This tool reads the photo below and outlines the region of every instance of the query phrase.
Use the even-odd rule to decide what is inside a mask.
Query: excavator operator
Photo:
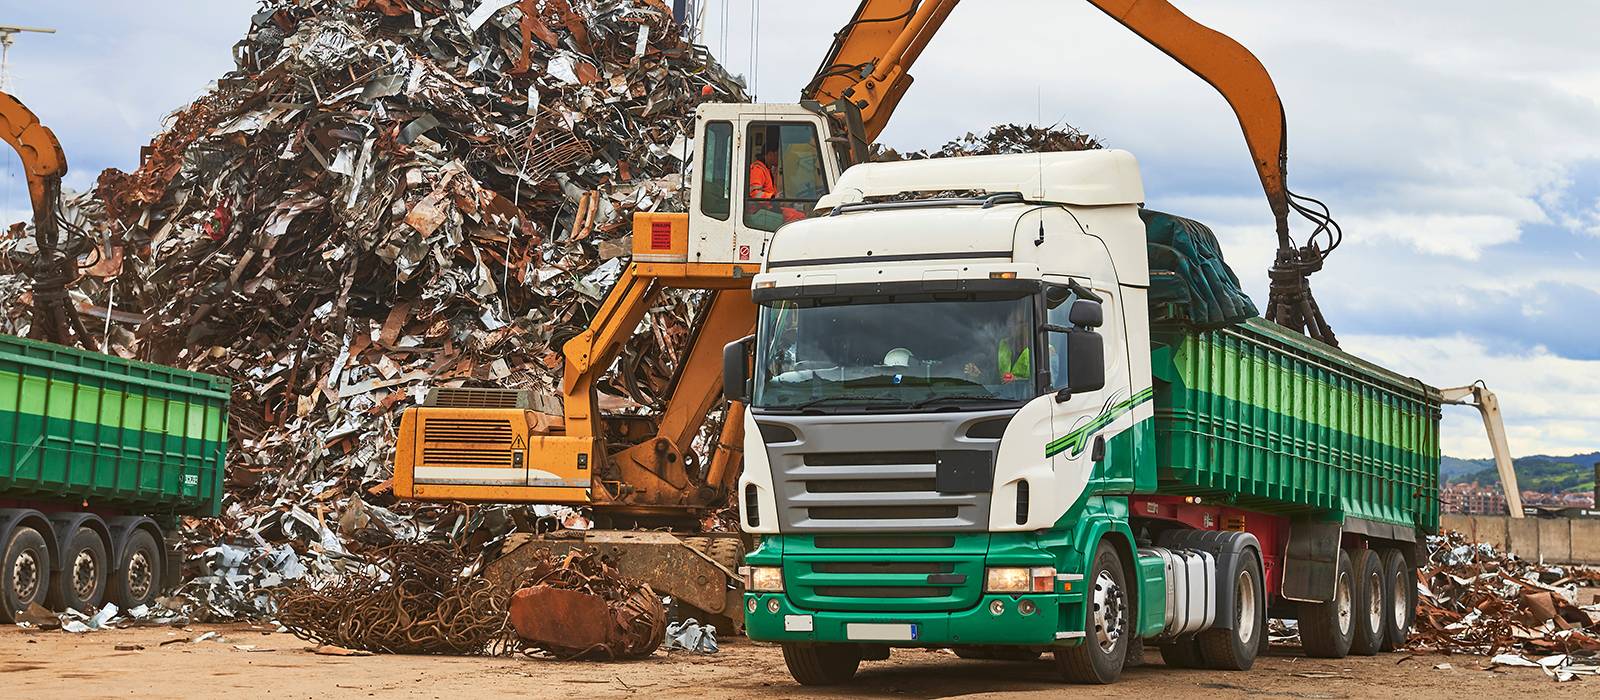
[[[772,170],[778,166],[778,150],[774,144],[768,144],[763,150],[759,159],[753,160],[750,169],[748,181],[748,198],[753,199],[761,199],[768,200],[776,198],[779,190]]]

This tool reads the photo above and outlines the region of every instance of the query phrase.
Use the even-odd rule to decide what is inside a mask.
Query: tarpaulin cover
[[[1146,226],[1150,276],[1149,301],[1154,317],[1185,321],[1202,329],[1226,326],[1258,315],[1258,309],[1241,288],[1239,280],[1223,259],[1220,246],[1211,230],[1201,222],[1153,210],[1141,209],[1140,214]]]

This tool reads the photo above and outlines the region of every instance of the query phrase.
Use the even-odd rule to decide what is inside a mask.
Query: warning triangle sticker
[[[514,437],[512,449],[517,450],[521,450],[525,448],[525,443],[524,439],[520,434]]]

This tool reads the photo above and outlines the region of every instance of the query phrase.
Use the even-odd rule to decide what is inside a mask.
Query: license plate
[[[863,641],[915,641],[918,637],[918,628],[916,624],[902,623],[848,623],[846,627],[846,636],[848,640]]]

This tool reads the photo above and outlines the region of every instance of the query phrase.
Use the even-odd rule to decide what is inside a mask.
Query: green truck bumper
[[[805,610],[794,605],[784,593],[747,593],[745,597],[747,634],[752,640],[782,642],[848,642],[884,644],[901,647],[933,647],[959,645],[1071,646],[1083,638],[1083,593],[1072,593],[982,596],[978,605],[966,610],[946,612],[848,612]],[[1032,605],[1033,611],[1024,615],[1024,601]]]

